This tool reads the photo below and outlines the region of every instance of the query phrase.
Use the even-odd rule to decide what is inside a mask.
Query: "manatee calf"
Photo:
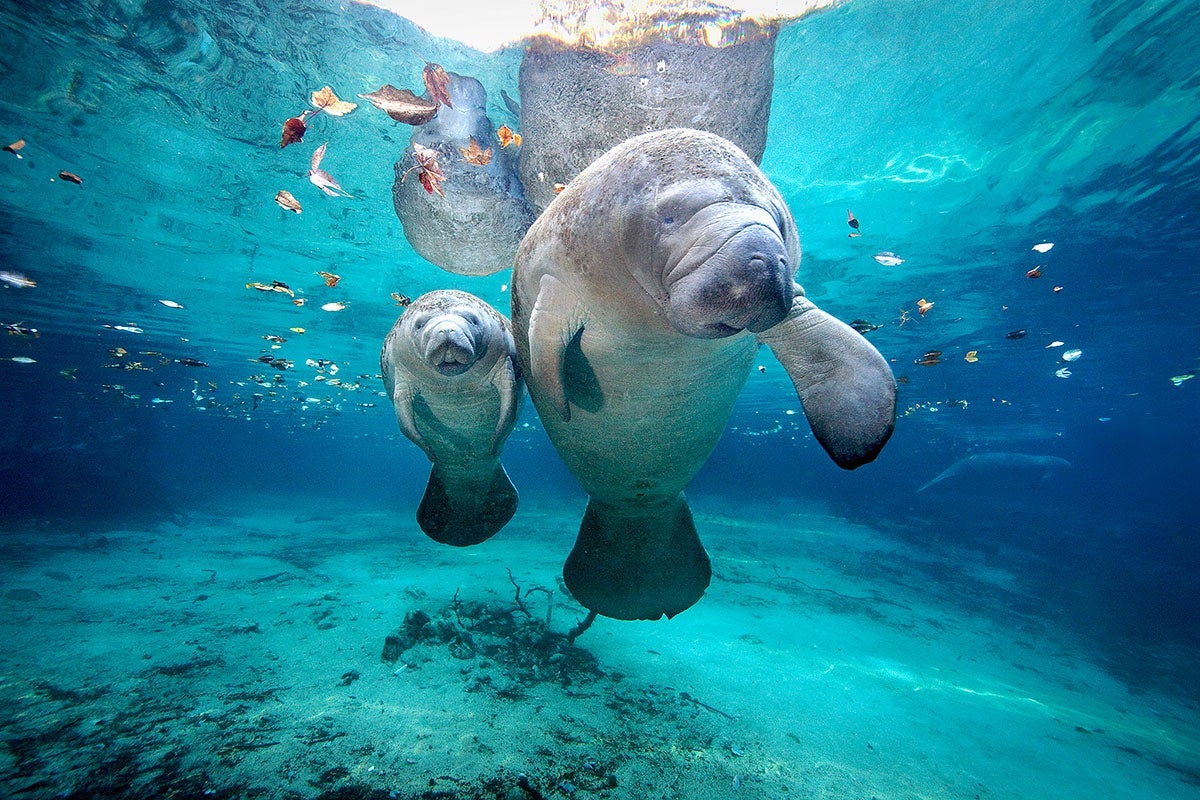
[[[383,341],[381,368],[386,391],[391,396],[402,432],[425,452],[434,465],[416,517],[423,531],[439,542],[461,546],[482,542],[501,529],[514,515],[519,497],[498,459],[503,443],[514,426],[523,387],[509,322],[487,303],[465,292],[441,289],[421,296],[406,309]]]
[[[1034,484],[1043,484],[1054,475],[1071,466],[1070,462],[1062,458],[1051,456],[1041,456],[1002,452],[992,452],[972,455],[959,460],[919,488],[917,492],[923,492],[946,481],[958,479],[969,479],[986,480],[990,482],[1001,481],[1010,487],[1017,483]]]
[[[800,257],[795,223],[778,192],[744,153],[720,136],[685,128],[639,135],[605,153],[566,186],[524,236],[513,271],[513,331],[529,391],[553,444],[590,496],[577,541],[564,568],[565,583],[579,602],[602,615],[623,619],[655,619],[682,611],[701,598],[712,574],[682,491],[716,445],[761,342],[769,345],[791,377],[816,438],[838,465],[850,469],[872,460],[890,436],[895,418],[895,383],[885,360],[859,333],[814,306],[792,280]]]

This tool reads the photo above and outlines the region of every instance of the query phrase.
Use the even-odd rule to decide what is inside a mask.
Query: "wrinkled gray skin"
[[[411,141],[438,151],[440,166],[447,180],[441,185],[446,197],[426,192],[418,179],[418,170],[404,174],[416,164],[412,147],[406,148],[404,155],[395,165],[393,203],[407,240],[421,257],[446,270],[461,275],[487,275],[511,267],[517,246],[532,219],[516,170],[517,148],[501,149],[486,111],[486,92],[478,79],[450,73],[449,91],[453,107],[442,106],[433,120],[414,129]],[[492,160],[484,167],[466,162],[459,148],[467,148],[472,137],[482,149],[492,148]]]
[[[405,310],[385,339],[381,355],[381,368],[386,391],[391,396],[402,433],[424,451],[434,465],[417,515],[420,526],[433,540],[459,546],[481,543],[502,528],[516,512],[517,493],[498,460],[503,444],[514,425],[523,388],[509,322],[488,304],[467,293],[443,289],[422,295]]]
[[[711,570],[682,491],[716,445],[761,342],[768,345],[789,373],[816,438],[839,465],[849,470],[873,459],[890,436],[895,417],[895,383],[885,360],[859,333],[815,307],[792,280],[800,259],[796,226],[780,195],[746,155],[723,138],[693,130],[675,129],[635,137],[605,154],[571,182],[534,224],[521,244],[513,276],[513,331],[529,391],[553,444],[590,496],[578,540],[563,570],[567,586],[579,602],[602,615],[623,619],[655,619],[676,614],[696,602],[709,584]]]
[[[1001,452],[972,455],[959,460],[919,488],[917,492],[923,492],[946,481],[954,482],[959,479],[987,480],[991,485],[998,481],[1008,484],[1026,483],[1032,485],[1046,483],[1051,477],[1072,466],[1070,462],[1060,457],[1031,455]]]
[[[740,43],[718,49],[697,43],[682,43],[661,37],[617,53],[568,46],[544,36],[530,41],[520,69],[521,131],[524,135],[519,169],[527,200],[540,213],[554,197],[554,184],[568,182],[599,156],[631,136],[672,127],[687,127],[716,133],[733,142],[758,163],[764,153],[771,103],[776,30],[771,28]]]

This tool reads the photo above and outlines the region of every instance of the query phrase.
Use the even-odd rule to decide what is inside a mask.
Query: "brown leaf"
[[[25,146],[25,140],[21,139],[3,147],[3,150],[15,154]]]
[[[323,278],[326,286],[331,288],[337,286],[342,276],[325,271],[318,271],[317,274]]]
[[[418,179],[427,192],[432,195],[435,192],[441,196],[445,196],[443,191],[440,186],[441,182],[432,172],[425,170],[418,171]]]
[[[313,92],[310,99],[313,105],[332,116],[342,116],[349,113],[357,108],[357,104],[340,100],[328,85],[320,90]]]
[[[360,94],[359,96],[370,101],[374,107],[384,111],[394,120],[411,125],[422,125],[430,121],[436,114],[439,106],[437,102],[419,97],[407,89],[399,89],[389,84],[384,84],[380,89],[368,94]]]
[[[411,298],[398,292],[392,292],[390,296],[395,301],[398,306],[407,307],[413,302]]]
[[[448,89],[450,81],[449,75],[440,65],[427,62],[422,75],[430,97],[436,102],[449,107],[453,107]]]
[[[493,148],[489,147],[485,150],[481,149],[475,139],[471,136],[468,148],[459,148],[467,162],[473,165],[480,166],[485,166],[491,161]]]
[[[506,148],[510,144],[521,147],[522,137],[505,124],[501,126],[496,132],[502,148]]]
[[[59,172],[59,178],[80,185],[82,184],[82,179],[76,174],[64,170]]]
[[[285,190],[280,190],[274,198],[276,203],[284,209],[292,211],[297,214],[302,213],[302,208],[300,204],[292,194]]]
[[[282,148],[294,143],[301,142],[306,131],[307,127],[304,118],[304,115],[287,119],[283,126],[280,147]]]

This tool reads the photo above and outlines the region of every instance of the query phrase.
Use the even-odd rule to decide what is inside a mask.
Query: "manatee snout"
[[[444,374],[459,374],[466,371],[479,357],[472,339],[469,326],[462,320],[449,315],[434,318],[426,324],[424,332],[424,359],[431,366]]]
[[[680,333],[697,338],[720,338],[745,330],[760,332],[776,325],[786,317],[792,305],[794,289],[793,277],[794,265],[790,264],[785,243],[775,228],[761,224],[750,224],[738,230],[669,287],[668,320]]]

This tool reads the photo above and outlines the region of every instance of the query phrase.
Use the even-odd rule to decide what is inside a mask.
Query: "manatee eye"
[[[669,225],[674,223],[674,216],[668,216],[662,219],[662,223],[665,225]]]

